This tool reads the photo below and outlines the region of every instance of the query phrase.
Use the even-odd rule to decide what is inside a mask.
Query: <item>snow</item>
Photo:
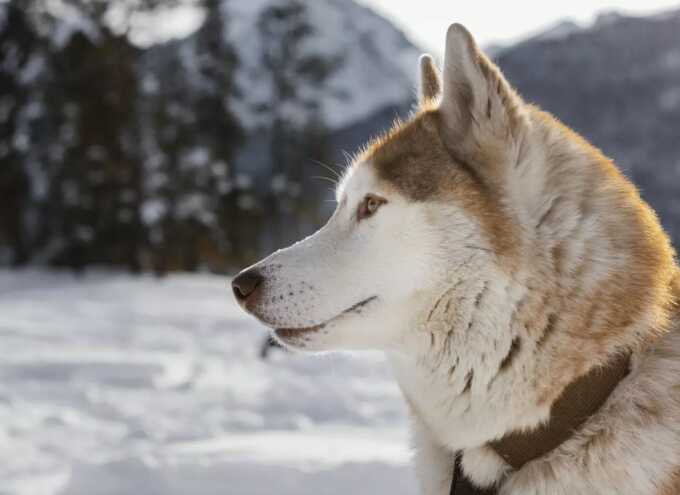
[[[62,21],[54,24],[51,39],[54,46],[60,49],[65,47],[70,41],[73,36],[77,34],[82,34],[95,43],[100,37],[99,30],[96,25],[76,8],[63,2],[58,1],[49,3],[49,12]]]
[[[18,73],[17,78],[20,83],[26,85],[34,83],[34,82],[43,71],[45,66],[45,61],[42,54],[33,53],[23,67]]]
[[[319,0],[305,3],[305,15],[313,30],[301,46],[301,56],[318,55],[327,60],[340,60],[339,66],[322,86],[301,80],[296,88],[300,95],[320,103],[324,123],[333,129],[345,127],[391,105],[400,105],[412,99],[419,52],[392,24],[369,9],[349,0]],[[282,3],[278,0],[252,0],[248,2],[225,2],[225,11],[230,14],[229,37],[236,47],[241,66],[237,74],[238,87],[248,88],[245,98],[233,100],[232,104],[244,125],[251,129],[266,125],[270,116],[266,113],[255,110],[270,102],[272,89],[262,65],[262,41],[257,30],[258,18],[266,8]],[[282,108],[288,121],[304,123],[308,111],[303,105]],[[190,52],[186,52],[184,62],[189,65]]]
[[[206,14],[192,2],[184,2],[177,5],[157,8],[149,12],[135,12],[132,17],[129,35],[132,42],[143,48],[155,43],[160,43],[183,38],[189,35],[199,28]]]
[[[367,493],[414,494],[404,406],[382,356],[370,354],[311,357],[272,350],[267,361],[259,359],[259,347],[267,333],[233,304],[227,278],[209,275],[175,275],[162,279],[93,271],[83,276],[32,270],[15,272],[0,271],[0,342],[3,358],[0,364],[0,474],[3,493],[28,494],[94,495],[131,493],[160,494],[285,495]]]
[[[600,28],[610,26],[615,24],[625,17],[619,12],[615,10],[605,10],[597,15],[593,24],[593,28]]]
[[[158,223],[166,214],[168,209],[167,204],[164,199],[155,198],[149,199],[144,202],[141,207],[141,218],[145,225],[152,225]]]
[[[179,198],[175,207],[176,216],[180,219],[195,219],[206,225],[214,224],[215,220],[215,215],[211,208],[211,206],[207,197],[200,193],[191,193],[183,195]]]
[[[549,28],[543,31],[532,39],[545,41],[552,40],[562,40],[583,30],[584,29],[573,21],[566,20],[558,22]]]

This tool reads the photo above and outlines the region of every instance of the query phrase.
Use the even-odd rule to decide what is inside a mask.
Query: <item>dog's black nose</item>
[[[232,286],[235,297],[240,302],[244,302],[254,294],[264,279],[256,270],[248,270],[236,276],[232,281]]]

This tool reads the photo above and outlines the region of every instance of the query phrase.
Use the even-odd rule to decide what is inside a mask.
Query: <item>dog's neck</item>
[[[511,279],[491,275],[485,277],[483,271],[471,266],[476,275],[451,284],[440,293],[408,344],[409,353],[396,353],[393,357],[399,380],[406,396],[426,422],[453,449],[477,447],[514,431],[534,428],[548,419],[552,405],[569,385],[596,367],[604,365],[615,356],[636,349],[638,332],[630,331],[630,340],[623,340],[615,332],[610,340],[603,339],[597,352],[591,352],[578,342],[592,337],[590,327],[565,327],[560,320],[559,298],[552,296],[559,289],[548,287],[544,277],[539,285],[535,278]],[[658,330],[646,327],[648,333],[658,335]],[[632,323],[641,327],[644,322]]]
[[[544,420],[549,412],[549,405],[536,405],[535,389],[525,367],[532,366],[530,347],[519,342],[517,329],[513,324],[513,308],[522,293],[498,279],[491,277],[470,277],[446,287],[436,298],[436,302],[423,318],[416,332],[410,332],[404,347],[408,351],[391,353],[398,380],[407,398],[425,421],[453,449],[476,447],[517,428],[532,427]],[[470,266],[470,273],[476,271],[478,267]],[[499,332],[499,327],[507,330]]]
[[[612,164],[596,150],[566,131],[552,132],[544,122],[548,117],[535,113],[533,130],[527,140],[542,141],[541,146],[528,146],[532,150],[547,150],[560,158],[528,153],[515,170],[535,171],[531,164],[553,164],[556,170],[544,170],[530,181],[531,189],[523,190],[525,182],[508,180],[505,194],[516,199],[508,212],[526,233],[523,244],[512,250],[514,261],[499,268],[498,253],[458,253],[461,263],[454,263],[449,283],[442,286],[408,338],[397,367],[411,366],[416,384],[403,377],[423,413],[459,423],[460,427],[449,433],[452,446],[465,447],[481,445],[508,432],[536,426],[547,419],[552,405],[569,384],[622,353],[633,353],[657,339],[665,331],[674,265],[671,247],[645,206],[640,214],[631,214],[630,205],[640,202],[629,185],[618,178]],[[587,183],[574,185],[571,169],[587,174]],[[607,190],[597,189],[605,176],[617,186]],[[461,243],[452,236],[449,244],[456,253]]]

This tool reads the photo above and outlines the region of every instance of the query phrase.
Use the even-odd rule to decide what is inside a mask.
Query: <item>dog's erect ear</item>
[[[509,85],[498,68],[480,51],[470,33],[461,24],[452,24],[448,30],[447,34],[443,72],[443,93],[440,107],[446,140],[450,146],[461,147],[463,152],[468,148],[478,147],[485,138],[499,138],[511,136],[518,122],[522,101]]]
[[[435,99],[441,94],[441,84],[439,70],[438,70],[432,57],[427,54],[425,54],[420,57],[419,65],[420,69],[420,79],[419,100],[422,105],[430,101]]]

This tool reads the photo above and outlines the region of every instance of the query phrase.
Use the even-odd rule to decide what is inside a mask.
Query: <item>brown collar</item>
[[[630,366],[630,354],[619,355],[603,367],[597,367],[577,379],[567,386],[558,399],[552,406],[549,421],[535,430],[511,432],[500,439],[487,444],[512,467],[517,470],[530,461],[543,456],[564,442],[590,417],[601,407],[621,380],[628,374]],[[483,490],[471,491],[466,480],[461,481],[462,473],[458,455],[450,494],[462,495],[467,494],[491,494],[495,491]]]

